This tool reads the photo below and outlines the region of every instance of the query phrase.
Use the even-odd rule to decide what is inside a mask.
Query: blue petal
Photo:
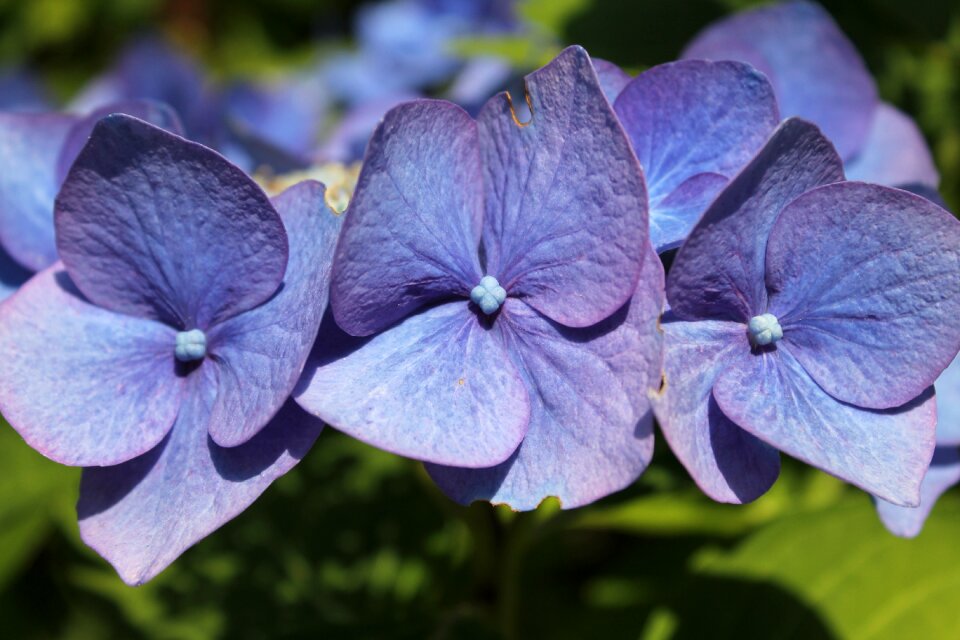
[[[880,499],[875,500],[877,512],[885,527],[899,537],[911,538],[917,536],[940,496],[948,489],[960,482],[960,453],[955,446],[938,446],[935,451],[931,465],[922,482],[920,492],[920,504],[916,507],[899,506]]]
[[[306,453],[319,435],[322,424],[289,402],[261,432],[246,444],[235,448],[220,448],[207,436],[207,423],[216,391],[212,370],[202,368],[191,375],[184,403],[173,429],[163,442],[145,455],[118,466],[84,469],[77,508],[82,539],[113,565],[127,584],[138,585],[152,579],[187,549],[238,515],[257,499],[273,481],[293,468]]]
[[[482,208],[482,184],[475,122],[460,108],[450,103],[422,100],[399,106],[388,114],[371,141],[336,253],[331,286],[331,305],[338,324],[352,335],[369,335],[387,327],[424,304],[454,294],[466,297],[482,276],[478,253]]]
[[[758,154],[716,199],[695,227],[675,258],[667,279],[667,296],[671,309],[682,319],[713,318],[747,322],[751,317],[767,311],[767,292],[764,284],[766,249],[769,233],[784,206],[812,187],[843,180],[842,164],[833,147],[814,125],[792,118],[781,124]]]
[[[74,282],[95,304],[123,313],[157,319],[183,330],[204,329],[264,302],[278,289],[286,267],[288,247],[283,223],[265,194],[248,176],[213,151],[128,116],[112,115],[100,121],[61,189],[55,215],[58,250]]]
[[[428,465],[427,470],[444,492],[463,504],[482,499],[524,510],[534,509],[545,497],[557,496],[565,509],[582,506],[628,486],[645,470],[653,451],[652,415],[646,392],[659,384],[661,368],[661,336],[656,324],[662,305],[662,266],[650,247],[639,288],[626,306],[609,318],[591,328],[573,329],[552,322],[518,300],[508,300],[501,317],[506,326],[513,354],[530,393],[531,411],[530,427],[520,447],[506,462],[488,469],[467,469]]]
[[[404,321],[366,341],[350,340],[327,318],[323,324],[313,353],[294,395],[300,405],[335,428],[372,445],[405,456],[441,464],[483,468],[502,462],[516,449],[526,431],[530,415],[530,405],[524,385],[503,344],[497,328],[483,326],[466,301],[443,304],[412,315]]]
[[[330,265],[342,219],[327,208],[324,202],[324,186],[316,182],[302,182],[284,192],[273,201],[284,222],[290,241],[289,261],[281,288],[270,300],[215,327],[210,334],[210,352],[219,371],[217,400],[210,416],[210,436],[221,446],[237,446],[252,438],[284,403],[299,378],[314,341],[327,305]]]
[[[111,465],[131,459],[153,448],[167,434],[180,408],[182,383],[174,367],[175,330],[159,323],[109,312],[88,303],[77,291],[59,263],[36,276],[0,307],[0,347],[4,360],[4,374],[0,383],[0,409],[9,422],[33,448],[60,463],[74,465]]]
[[[51,113],[43,114],[26,114],[0,113],[0,245],[22,266],[32,271],[39,271],[53,264],[57,259],[53,219],[54,200],[60,185],[56,175],[57,160],[66,137],[77,119],[75,116]]]
[[[479,117],[486,181],[486,212],[483,237],[487,258],[487,272],[497,277],[510,295],[522,296],[528,304],[555,321],[574,328],[593,325],[620,309],[633,293],[639,276],[648,232],[646,192],[641,171],[615,114],[604,96],[589,56],[581,47],[568,47],[551,63],[527,77],[526,84],[533,116],[523,125],[514,116],[509,98],[502,93],[486,104]]]
[[[869,136],[855,157],[846,162],[846,172],[848,179],[882,184],[897,187],[908,184],[919,184],[934,188],[939,185],[940,177],[933,160],[931,152],[919,128],[909,117],[890,105],[882,102],[876,110]]]
[[[791,351],[822,389],[842,401],[878,410],[903,405],[924,391],[949,364],[960,348],[960,277],[960,223],[946,211],[922,197],[899,190],[864,183],[844,182],[815,189],[801,196],[785,208],[771,231],[767,247],[766,284],[771,293],[769,311],[779,319]]]
[[[811,2],[784,2],[738,14],[711,25],[695,38],[683,53],[684,58],[743,61],[751,64],[767,76],[774,88],[783,117],[798,116],[816,123],[836,146],[844,159],[849,159],[861,150],[868,136],[877,103],[877,90],[869,73],[854,47],[823,8]]]
[[[775,449],[741,429],[723,414],[712,395],[713,385],[738,350],[749,350],[744,326],[738,323],[711,320],[695,322],[684,322],[668,311],[662,321],[664,336],[664,384],[660,392],[651,395],[652,405],[660,427],[673,452],[705,493],[716,501],[745,504],[764,494],[778,478],[780,467],[779,455]]]
[[[740,348],[728,359],[713,388],[713,394],[722,412],[738,426],[787,454],[820,468],[881,498],[900,505],[915,506],[919,503],[920,484],[933,453],[936,416],[934,396],[932,387],[909,403],[895,409],[875,411],[840,402],[822,390],[794,356],[784,340],[773,350],[754,352]]]
[[[658,66],[646,71],[630,82],[617,99],[615,108],[645,173],[649,190],[651,229],[661,230],[654,242],[658,252],[679,245],[723,186],[744,167],[763,145],[780,120],[771,85],[761,73],[743,63],[688,60]]]

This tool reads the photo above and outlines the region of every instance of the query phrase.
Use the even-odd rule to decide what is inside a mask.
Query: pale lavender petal
[[[529,430],[518,450],[503,464],[487,469],[469,469],[428,465],[427,470],[445,493],[464,505],[479,499],[508,504],[517,510],[533,510],[545,497],[556,496],[564,508],[580,507],[628,486],[642,473],[653,453],[652,414],[646,392],[659,386],[661,368],[661,337],[657,324],[663,301],[663,270],[658,258],[650,247],[637,291],[626,306],[609,318],[589,328],[572,329],[554,323],[520,301],[508,299],[498,321],[504,323],[510,346],[530,392],[531,414]]]
[[[278,289],[286,267],[288,246],[282,221],[262,190],[244,173],[211,150],[128,116],[112,115],[101,120],[74,165],[58,197],[55,216],[59,252],[77,286],[97,305],[123,313],[157,319],[182,329],[203,329],[262,303]]]
[[[525,434],[530,416],[530,405],[523,381],[508,355],[496,328],[485,327],[466,301],[453,302],[430,308],[367,340],[350,340],[327,318],[321,327],[316,346],[294,395],[300,405],[335,428],[365,442],[394,453],[439,464],[484,468],[502,462],[515,450]]]
[[[53,113],[39,114],[0,113],[0,245],[22,266],[32,271],[39,271],[53,264],[57,259],[53,219],[54,201],[60,185],[56,175],[57,159],[64,141],[77,118],[70,115]]]
[[[764,494],[778,478],[780,468],[779,455],[776,450],[738,427],[721,412],[712,395],[713,385],[737,350],[749,349],[744,326],[738,323],[710,320],[686,323],[669,312],[664,315],[661,325],[664,332],[664,373],[663,388],[657,393],[651,394],[652,406],[661,430],[674,453],[703,491],[714,500],[732,503],[747,503]]]
[[[605,96],[612,105],[624,89],[631,81],[631,76],[615,64],[606,60],[594,57],[592,61],[600,83],[601,88]]]
[[[935,382],[938,415],[937,438],[938,445],[960,445],[960,356],[957,356]]]
[[[650,229],[660,231],[653,245],[660,251],[675,247],[682,241],[723,186],[749,162],[763,145],[780,120],[771,85],[761,73],[742,63],[687,60],[657,66],[641,74],[627,85],[614,105],[644,171],[650,196]],[[669,207],[667,201],[675,197],[700,206]],[[663,234],[662,226],[669,226],[671,233]],[[696,179],[706,173],[710,179]],[[674,196],[681,188],[685,193]]]
[[[331,305],[338,324],[352,335],[369,335],[385,328],[426,303],[455,294],[466,297],[482,277],[478,254],[482,213],[482,184],[476,125],[466,112],[450,102],[421,100],[398,106],[387,115],[371,140],[336,252],[331,285]]]
[[[858,52],[825,10],[817,4],[802,1],[780,3],[742,13],[713,24],[700,33],[681,55],[685,58],[720,60],[737,60],[750,63],[766,75],[773,85],[783,117],[798,116],[811,121],[821,127],[845,159],[853,157],[863,146],[867,139],[878,100],[876,87]]]
[[[845,182],[817,188],[801,196],[784,209],[771,232],[768,243],[766,285],[771,292],[769,311],[778,318],[791,352],[826,393],[842,401],[877,410],[900,406],[922,393],[950,363],[960,346],[960,221],[923,197],[896,189],[863,183]]]
[[[899,408],[880,411],[865,409],[838,401],[819,387],[784,343],[780,342],[775,349],[752,352],[744,346],[728,359],[713,388],[714,396],[722,412],[743,429],[782,451],[855,485],[883,499],[905,506],[916,506],[919,502],[920,485],[933,453],[935,439],[936,411],[932,387],[909,403]]]
[[[876,110],[869,135],[856,156],[846,162],[845,168],[848,179],[881,184],[898,187],[910,184],[920,184],[935,188],[939,185],[940,177],[933,160],[931,152],[922,134],[914,121],[889,104],[881,103]]]
[[[479,117],[487,191],[484,236],[488,273],[497,278],[511,296],[521,297],[536,310],[568,327],[592,326],[622,307],[635,289],[643,260],[636,248],[646,245],[648,228],[646,193],[642,174],[621,127],[603,93],[588,54],[580,47],[569,47],[551,63],[527,77],[527,90],[533,116],[523,125],[513,115],[509,99],[502,93],[486,104]]]
[[[843,180],[842,164],[833,147],[815,126],[798,119],[790,119],[780,125],[760,152],[717,198],[700,220],[678,253],[667,278],[667,298],[670,306],[680,319],[712,318],[745,322],[751,317],[766,311],[767,293],[764,283],[766,246],[769,233],[784,206],[812,187]]]
[[[342,218],[331,211],[324,202],[325,186],[311,180],[292,187],[273,200],[282,218],[290,240],[289,261],[281,288],[270,300],[217,326],[210,332],[208,351],[219,371],[219,393],[210,417],[210,435],[218,445],[230,447],[244,443],[256,434],[287,399],[299,378],[316,336],[327,304],[330,266]]]
[[[960,482],[960,453],[955,446],[942,447],[938,446],[935,451],[931,465],[921,484],[919,506],[915,507],[899,506],[880,499],[875,500],[877,512],[885,527],[892,533],[900,537],[913,538],[921,532],[924,523],[941,495],[948,489]]]
[[[191,374],[183,407],[171,432],[163,442],[145,455],[118,466],[84,469],[77,508],[82,539],[115,567],[121,578],[128,584],[139,585],[153,578],[187,549],[241,513],[261,495],[273,481],[293,468],[312,446],[323,425],[290,401],[257,436],[244,445],[233,448],[220,448],[208,437],[207,424],[216,388],[212,370],[202,368]]]
[[[82,298],[59,263],[40,273],[0,307],[0,346],[5,368],[0,380],[0,412],[31,446],[58,463],[84,466],[117,464],[144,453],[161,441],[173,423],[181,403],[182,380],[177,376],[174,354],[175,330],[153,321],[116,314],[91,305]]]

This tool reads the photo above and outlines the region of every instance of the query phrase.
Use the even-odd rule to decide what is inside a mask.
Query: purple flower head
[[[67,172],[88,138],[97,121],[108,114],[117,112],[129,114],[175,132],[180,132],[179,119],[169,107],[148,101],[127,101],[108,105],[83,116],[58,113],[0,113],[0,299],[4,299],[16,290],[30,275],[51,265],[57,260],[54,226],[54,200]]]
[[[660,337],[655,324],[662,305],[662,269],[647,240],[646,194],[641,170],[583,48],[571,47],[526,80],[532,120],[519,122],[505,93],[491,99],[475,121],[459,107],[448,102],[421,100],[392,109],[372,138],[336,252],[331,283],[331,310],[338,326],[357,338],[323,339],[338,329],[329,321],[294,396],[304,408],[342,431],[390,451],[429,462],[429,473],[444,491],[460,502],[485,499],[531,510],[546,496],[557,495],[567,508],[582,505],[628,485],[644,470],[652,451],[651,415],[644,391],[659,379]]]
[[[616,95],[614,108],[629,137],[646,176],[650,201],[651,241],[658,252],[678,247],[707,207],[717,195],[762,146],[779,121],[779,114],[772,88],[762,74],[742,63],[687,60],[654,67],[625,84],[613,65],[598,61],[602,82],[606,77],[607,95]]]
[[[839,155],[813,124],[790,118],[778,128],[764,148],[714,201],[678,253],[667,279],[668,312],[662,322],[665,338],[663,389],[653,397],[655,414],[674,452],[706,493],[722,502],[746,502],[763,494],[779,475],[779,450],[821,468],[884,499],[902,505],[917,505],[920,483],[933,452],[936,415],[931,384],[960,349],[960,328],[954,320],[960,312],[960,223],[936,204],[905,191],[844,180]]]
[[[895,186],[920,184],[936,188],[940,180],[929,150],[915,122],[892,106],[879,101],[875,84],[858,52],[825,10],[817,4],[803,1],[790,1],[754,9],[722,20],[708,27],[691,42],[683,53],[685,59],[737,60],[750,63],[766,75],[773,86],[783,117],[798,116],[817,124],[832,141],[844,160],[847,178]]]
[[[57,247],[62,261],[41,272],[0,308],[0,346],[7,368],[0,385],[1,412],[31,446],[57,462],[84,467],[78,510],[82,538],[115,566],[128,584],[148,581],[187,548],[245,509],[273,480],[293,467],[317,437],[321,424],[286,401],[305,363],[325,307],[329,267],[340,222],[324,207],[322,184],[301,183],[271,201],[243,172],[212,151],[133,118],[113,114],[100,122],[70,171],[56,202]]]

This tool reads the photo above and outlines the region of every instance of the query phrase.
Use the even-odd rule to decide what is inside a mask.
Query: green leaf
[[[752,588],[700,591],[700,606],[724,613],[710,619],[711,637],[807,638],[828,635],[845,639],[870,640],[913,638],[960,638],[960,537],[960,501],[951,496],[941,501],[922,534],[915,540],[902,540],[890,534],[881,526],[866,495],[852,496],[836,507],[812,514],[799,514],[784,518],[754,534],[731,552],[704,551],[692,561],[698,580],[736,581]],[[763,620],[762,636],[742,632]],[[770,603],[792,599],[794,607],[774,609]]]

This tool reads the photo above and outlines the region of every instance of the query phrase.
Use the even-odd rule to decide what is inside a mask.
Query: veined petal
[[[530,392],[531,414],[529,429],[520,447],[506,462],[488,469],[469,469],[428,465],[427,470],[444,492],[463,504],[482,499],[524,510],[534,509],[545,497],[557,496],[565,509],[582,506],[628,486],[644,471],[653,453],[652,414],[646,393],[660,383],[662,337],[656,325],[662,307],[663,269],[651,246],[636,293],[622,309],[593,327],[573,329],[554,323],[520,301],[508,299],[502,317],[509,344]]]
[[[502,462],[516,449],[527,429],[531,409],[524,385],[495,328],[484,327],[465,301],[442,304],[416,314],[368,340],[350,340],[328,317],[324,321],[313,352],[293,397],[307,410],[333,427],[367,443],[403,456],[440,464],[483,468]]]
[[[54,237],[53,212],[55,198],[60,185],[56,175],[57,159],[64,141],[78,117],[72,115],[52,113],[40,114],[0,113],[0,245],[22,266],[34,272],[44,269],[57,261],[57,249]]]
[[[272,200],[284,222],[290,241],[289,260],[281,289],[270,300],[215,327],[210,334],[210,352],[218,369],[219,392],[210,417],[210,435],[219,446],[232,447],[244,443],[256,434],[285,402],[299,378],[316,336],[327,304],[331,260],[342,220],[327,207],[324,201],[325,185],[312,181],[299,183]]]
[[[663,389],[651,395],[652,406],[661,429],[672,450],[702,490],[714,500],[731,503],[747,503],[764,494],[778,478],[780,467],[779,454],[775,449],[741,429],[723,414],[712,395],[712,387],[737,350],[749,350],[744,325],[737,323],[713,320],[686,322],[667,312],[661,323],[664,334],[664,374]]]
[[[900,406],[922,393],[949,364],[960,348],[960,243],[960,221],[927,199],[904,191],[862,183],[844,182],[815,189],[801,196],[785,208],[771,232],[767,248],[767,287],[771,291],[769,312],[778,317],[791,352],[824,391],[842,401],[869,408],[882,409]]]
[[[858,52],[825,10],[817,4],[795,0],[741,13],[711,25],[698,35],[682,54],[684,58],[720,60],[737,60],[750,63],[766,75],[773,85],[783,117],[799,116],[820,126],[846,160],[863,148],[878,101],[876,87]]]
[[[881,103],[877,107],[869,134],[856,156],[846,162],[845,168],[848,179],[894,186],[921,184],[935,189],[939,185],[940,177],[933,160],[931,152],[921,132],[913,120],[889,104]]]
[[[664,215],[676,220],[682,212],[683,229],[655,247],[660,251],[677,245],[687,234],[722,187],[752,159],[778,124],[779,114],[772,87],[763,75],[748,65],[736,62],[710,62],[699,60],[687,60],[655,66],[631,81],[618,97],[614,107],[643,168],[649,190],[651,229],[656,228]],[[682,187],[686,188],[685,201],[697,200],[701,207],[662,212],[659,205]],[[690,181],[703,174],[723,176],[724,182],[713,180]],[[690,192],[695,186],[700,192],[696,198]]]
[[[899,506],[880,499],[875,500],[877,512],[885,527],[892,533],[900,537],[911,538],[917,536],[940,496],[948,489],[960,482],[960,451],[954,446],[938,446],[935,451],[932,462],[921,484],[920,493],[920,504],[916,507]]]
[[[637,248],[646,245],[648,231],[647,202],[642,173],[626,137],[601,88],[589,56],[581,47],[569,47],[548,65],[527,77],[527,94],[533,117],[527,124],[518,122],[506,93],[493,97],[478,115],[487,191],[484,236],[488,273],[496,277],[511,296],[518,296],[549,318],[573,328],[594,325],[622,307],[635,290],[643,259]]]
[[[4,359],[4,372],[0,380],[0,412],[28,443],[44,455],[63,464],[83,466],[114,465],[145,453],[160,442],[173,424],[182,401],[182,379],[176,374],[174,354],[175,330],[154,321],[121,315],[90,305],[76,289],[59,262],[35,277],[0,307],[0,350]]]
[[[260,304],[274,294],[283,278],[287,260],[287,240],[282,221],[261,189],[244,173],[211,150],[128,116],[112,115],[100,120],[58,195],[55,215],[58,250],[73,280],[89,299],[102,307],[127,314],[157,319],[182,329],[206,328]]]
[[[337,249],[331,284],[331,305],[338,324],[351,335],[370,335],[385,328],[431,301],[457,294],[466,297],[482,276],[478,254],[482,213],[482,187],[476,125],[466,112],[451,103],[422,99],[396,107],[387,114],[368,145],[367,153]]]
[[[203,367],[190,376],[182,409],[172,430],[163,442],[144,455],[119,466],[84,469],[77,508],[82,539],[115,567],[121,578],[128,584],[139,585],[153,578],[187,549],[238,515],[257,499],[273,481],[293,468],[312,446],[323,425],[289,401],[267,426],[245,445],[223,449],[209,439],[207,425],[216,390],[213,370]]]
[[[842,164],[833,147],[815,126],[798,119],[790,119],[781,124],[760,152],[719,195],[697,224],[678,253],[667,278],[667,299],[672,310],[682,319],[710,318],[746,322],[750,317],[766,311],[767,293],[764,283],[764,268],[768,235],[783,207],[795,198],[811,188],[843,179]]]
[[[722,412],[743,429],[788,454],[824,470],[885,500],[907,506],[916,506],[919,502],[920,484],[933,454],[936,417],[934,396],[932,387],[904,406],[882,411],[866,409],[840,402],[820,388],[782,341],[773,350],[756,352],[745,349],[737,350],[725,364],[713,388],[714,396]]]

